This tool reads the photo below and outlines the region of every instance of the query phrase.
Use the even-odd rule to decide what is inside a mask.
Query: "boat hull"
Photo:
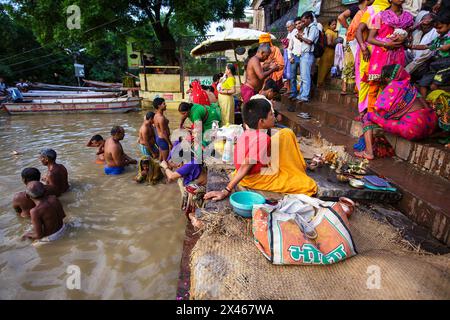
[[[134,98],[123,101],[99,102],[86,102],[78,103],[80,102],[62,103],[58,102],[52,103],[6,103],[2,105],[10,115],[37,114],[50,114],[73,113],[122,113],[140,110],[140,98]]]
[[[74,99],[97,98],[110,98],[117,97],[118,93],[106,92],[70,92],[66,91],[62,92],[54,91],[31,91],[21,94],[26,98],[36,99],[41,98],[46,99],[50,98],[59,99],[63,98],[68,99],[66,98]]]

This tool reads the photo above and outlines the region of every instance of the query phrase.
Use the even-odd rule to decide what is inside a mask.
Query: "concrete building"
[[[299,6],[303,7],[320,8],[319,21],[324,22],[332,18],[335,18],[349,6],[341,3],[354,3],[353,1],[331,0],[253,0],[251,4],[253,11],[253,21],[252,28],[262,31],[275,32],[285,32],[285,25],[288,20],[293,19],[298,16],[299,10]]]

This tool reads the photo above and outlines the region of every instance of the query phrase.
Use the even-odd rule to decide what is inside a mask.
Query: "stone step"
[[[394,149],[397,157],[413,165],[418,169],[431,174],[450,180],[450,151],[442,145],[434,142],[429,139],[418,141],[410,141],[394,135],[386,133],[386,137]],[[356,138],[360,137],[362,133],[362,127],[360,122],[354,120],[357,114],[356,108],[352,108],[338,103],[324,102],[320,103],[315,100],[313,102],[305,104],[290,100],[287,96],[283,96],[281,103],[290,106],[295,106],[296,112],[292,112],[295,116],[298,112],[306,112],[310,113],[314,120],[318,120],[323,125],[334,129],[346,135],[353,137],[351,141],[356,142]],[[318,92],[326,92],[328,102],[330,95],[336,94],[331,90],[321,90]]]
[[[377,159],[370,162],[370,168],[379,175],[387,178],[398,187],[402,194],[402,199],[396,205],[399,210],[418,224],[428,229],[435,238],[450,246],[450,197],[448,197],[448,190],[450,190],[450,181],[429,173],[418,170],[408,162],[400,159],[383,158],[385,159]],[[304,120],[297,117],[297,112],[289,112],[286,105],[278,103],[275,107],[283,117],[282,123],[293,129],[296,134],[300,134],[306,136],[315,136],[320,134],[321,138],[335,145],[343,145],[348,153],[352,154],[354,139],[349,135],[329,127],[326,123],[314,119],[308,120]]]

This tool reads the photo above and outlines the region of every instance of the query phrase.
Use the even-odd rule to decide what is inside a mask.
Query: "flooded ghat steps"
[[[379,175],[384,176],[396,184],[403,195],[401,201],[397,203],[396,207],[415,222],[429,230],[433,236],[445,244],[450,245],[450,199],[447,195],[450,188],[450,152],[441,145],[427,141],[413,142],[387,134],[387,138],[395,149],[396,157],[392,158],[377,159],[370,162],[370,167]],[[353,145],[362,132],[360,123],[353,120],[357,114],[357,98],[352,94],[341,96],[337,90],[319,89],[316,93],[311,103],[303,104],[290,100],[284,95],[276,107],[283,117],[283,123],[291,128],[298,134],[309,136],[320,135],[324,139],[335,145],[344,145],[349,154],[353,154]],[[298,112],[308,112],[312,115],[312,120],[304,120],[297,117]],[[288,107],[295,107],[295,112],[288,111]]]

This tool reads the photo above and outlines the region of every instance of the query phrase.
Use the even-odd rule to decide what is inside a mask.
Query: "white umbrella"
[[[193,49],[191,50],[190,54],[194,57],[203,55],[208,54],[214,52],[218,52],[236,48],[242,46],[248,46],[259,42],[259,35],[266,34],[266,32],[262,32],[257,30],[241,28],[234,28],[230,30],[220,33],[204,41]],[[275,36],[271,35],[272,40],[276,40]]]
[[[232,29],[218,34],[204,41],[193,49],[191,50],[190,54],[194,57],[203,55],[208,54],[214,52],[219,52],[231,49],[235,49],[242,46],[248,46],[259,42],[259,37],[262,35],[268,33],[252,29],[238,28],[237,27]],[[239,84],[241,80],[238,67],[238,74]],[[237,63],[239,63],[235,50],[234,52]],[[275,40],[276,38],[273,34],[270,39]]]

